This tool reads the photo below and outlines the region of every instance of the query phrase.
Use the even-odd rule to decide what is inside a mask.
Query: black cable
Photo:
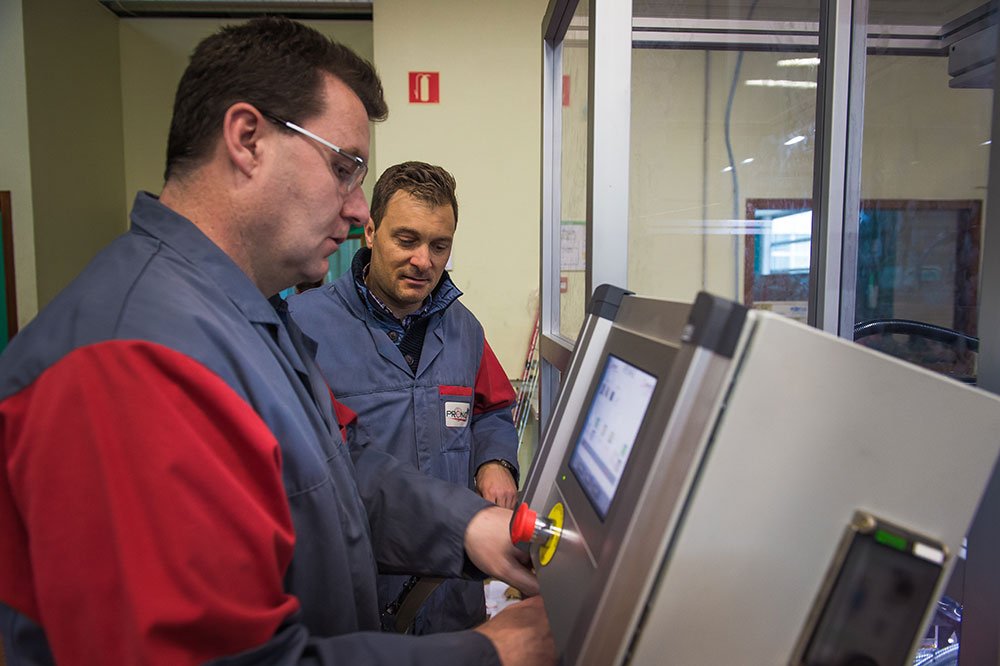
[[[899,334],[918,335],[925,338],[951,345],[957,345],[963,343],[967,349],[974,352],[978,352],[979,338],[950,329],[922,322],[904,319],[890,319],[869,320],[857,323],[854,328],[854,340],[877,334]]]

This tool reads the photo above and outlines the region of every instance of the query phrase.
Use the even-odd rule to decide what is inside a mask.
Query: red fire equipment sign
[[[409,99],[410,103],[439,103],[439,72],[409,72]]]

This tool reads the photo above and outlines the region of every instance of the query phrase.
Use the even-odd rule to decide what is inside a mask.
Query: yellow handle
[[[554,505],[548,515],[548,517],[552,522],[552,527],[558,530],[539,548],[540,564],[543,566],[547,565],[552,558],[558,544],[563,526],[564,510],[561,502]]]

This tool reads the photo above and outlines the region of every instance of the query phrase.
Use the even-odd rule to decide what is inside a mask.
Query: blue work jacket
[[[430,309],[418,365],[415,373],[369,308],[354,280],[360,269],[356,258],[354,269],[331,283],[289,298],[290,313],[305,333],[317,342],[317,362],[337,400],[358,413],[358,426],[371,444],[431,476],[472,489],[477,468],[488,461],[502,459],[517,467],[517,440],[510,407],[514,395],[508,379],[486,343],[482,326],[471,312],[457,300],[450,298],[445,307]],[[485,606],[482,584],[448,580],[425,603],[414,625],[417,634],[465,628],[485,619]],[[379,576],[379,602],[382,607],[396,598],[406,577]],[[357,256],[364,259],[371,251],[362,247]]]
[[[0,359],[0,631],[9,662],[24,666],[55,663],[183,665],[221,659],[227,664],[384,664],[499,663],[488,639],[474,631],[422,638],[380,634],[375,584],[376,567],[436,576],[480,575],[463,554],[464,526],[487,503],[468,491],[430,478],[365,444],[351,424],[338,422],[328,390],[312,359],[313,345],[288,318],[279,299],[266,299],[239,267],[193,224],[143,192],[136,199],[130,231],[112,243],[12,341]]]

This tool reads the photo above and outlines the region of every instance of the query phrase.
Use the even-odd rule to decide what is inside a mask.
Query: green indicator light
[[[565,481],[566,479],[566,475],[562,475],[561,480]]]
[[[901,551],[907,551],[907,542],[905,538],[890,533],[880,529],[875,532],[874,537],[877,542],[883,544]]]

